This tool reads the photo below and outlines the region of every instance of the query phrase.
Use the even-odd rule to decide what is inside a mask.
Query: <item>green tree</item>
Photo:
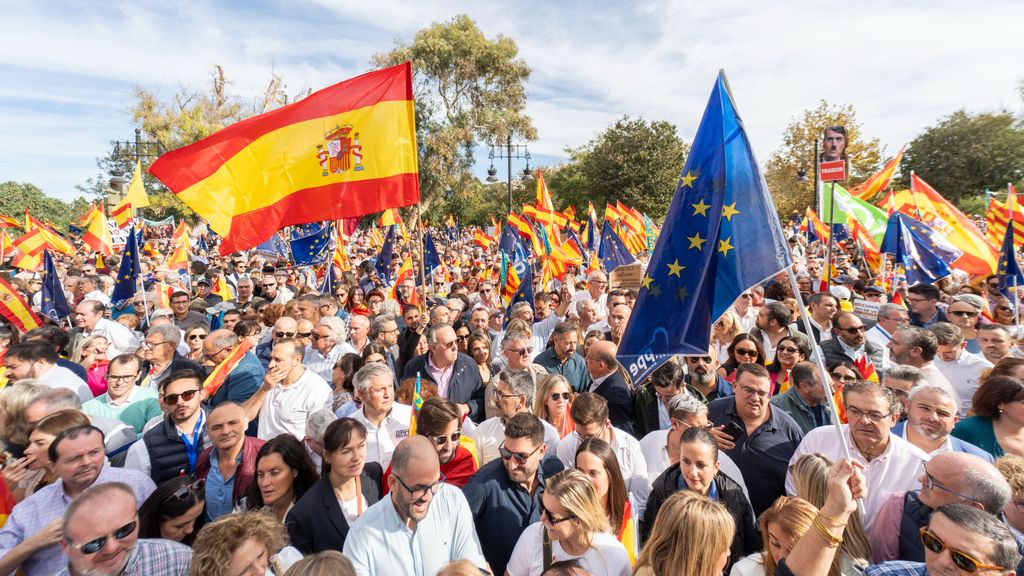
[[[84,198],[80,197],[68,203],[46,195],[35,185],[28,183],[18,183],[11,181],[0,183],[0,214],[6,215],[21,219],[26,208],[36,218],[56,225],[60,228],[66,230],[68,224],[77,221],[79,217],[85,213],[88,207],[88,201]]]
[[[902,161],[900,185],[908,186],[911,169],[948,199],[956,203],[962,198],[977,195],[986,189],[1003,190],[1008,182],[1018,182],[1021,178],[1021,170],[1024,165],[1024,125],[1009,112],[969,114],[962,109],[944,118],[915,138],[908,148]]]
[[[445,202],[447,190],[459,195],[474,188],[465,184],[473,166],[473,148],[478,145],[504,141],[510,136],[516,141],[536,139],[536,131],[525,112],[526,96],[525,85],[531,70],[518,55],[518,47],[512,39],[499,35],[492,39],[487,38],[472,19],[465,15],[459,15],[444,23],[436,23],[417,32],[411,43],[399,42],[391,51],[374,55],[372,63],[381,67],[412,61],[414,74],[420,189],[426,213],[433,202]]]
[[[657,219],[664,216],[672,199],[678,178],[690,146],[679,137],[675,125],[665,121],[648,121],[624,116],[587,144],[570,152],[571,162],[559,168],[548,184],[553,196],[562,207],[570,203],[577,207],[577,213],[585,209],[587,201],[592,201],[599,214],[603,214],[604,205],[619,200]]]
[[[848,188],[861,183],[881,168],[883,151],[878,138],[870,139],[864,136],[852,105],[832,105],[823,99],[815,109],[805,110],[801,116],[793,119],[784,132],[781,146],[771,154],[766,163],[764,175],[780,216],[785,217],[795,211],[801,214],[807,206],[814,206],[814,194],[813,187],[815,142],[820,142],[825,127],[841,125],[847,127],[847,155],[849,162],[848,181],[843,185]],[[797,182],[800,171],[806,171],[807,182]]]

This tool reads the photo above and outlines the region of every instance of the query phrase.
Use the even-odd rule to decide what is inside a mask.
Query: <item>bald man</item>
[[[298,329],[297,322],[292,318],[288,316],[282,316],[275,323],[271,331],[271,339],[258,345],[255,349],[255,353],[265,371],[269,364],[272,350],[276,343],[285,339],[295,338]]]
[[[392,473],[388,480],[390,496],[369,507],[352,525],[345,541],[344,554],[351,559],[358,574],[435,574],[450,562],[465,559],[482,569],[487,566],[478,541],[472,516],[466,500],[459,488],[443,483],[437,454],[428,438],[417,435],[405,439],[396,447],[392,460]],[[417,535],[410,539],[409,530]]]
[[[593,380],[589,391],[604,397],[608,401],[609,419],[614,427],[634,435],[632,416],[632,404],[630,392],[622,372],[616,359],[617,346],[613,343],[608,341],[599,341],[593,343],[588,350],[585,358],[588,372]]]

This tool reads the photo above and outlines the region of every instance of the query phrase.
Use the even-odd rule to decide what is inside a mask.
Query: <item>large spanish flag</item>
[[[285,226],[359,216],[419,202],[419,198],[411,63],[406,63],[335,84],[292,104],[237,123],[191,145],[165,154],[150,166],[150,172],[170,188],[184,202],[208,221],[212,229],[223,237],[219,252],[225,254],[256,246]]]
[[[41,326],[40,321],[32,311],[29,306],[19,293],[6,281],[0,278],[0,315],[9,322],[23,332],[27,332]]]
[[[849,193],[860,200],[869,201],[877,195],[889,185],[901,161],[905,149],[905,145],[895,157],[888,162],[881,170],[873,175],[867,180],[861,184],[850,189]]]

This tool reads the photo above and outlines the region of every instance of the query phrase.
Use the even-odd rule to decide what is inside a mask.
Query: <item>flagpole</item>
[[[839,418],[839,412],[834,393],[824,360],[824,355],[817,341],[809,338],[813,357],[819,371],[821,380],[832,412],[831,419],[836,431],[841,449],[845,459],[852,460],[850,449]],[[810,316],[801,298],[795,298],[799,309],[801,318],[806,334],[814,334],[810,322]],[[791,265],[786,268],[793,294],[800,294],[796,278]],[[863,500],[858,500],[858,509],[862,517],[866,514]]]
[[[424,290],[424,294],[425,296],[427,291],[426,284],[426,275],[425,271],[426,265],[424,251],[424,247],[423,236],[424,232],[422,223],[421,212],[421,203],[417,202],[416,209],[417,240],[420,266],[420,285]]]
[[[1007,233],[1011,239],[1010,246],[1010,252],[1007,256],[1013,258],[1014,263],[1017,264],[1017,252],[1013,240],[1015,240],[1014,232],[1014,223],[1013,219],[1015,207],[1015,196],[1012,192],[1012,183],[1008,183],[1007,188]],[[1018,290],[1018,275],[1016,271],[1019,271],[1019,265],[1015,265],[1015,272],[1013,276],[1013,285],[1015,328],[1015,333],[1014,338],[1020,338],[1021,332],[1020,305],[1020,300]]]
[[[829,215],[829,224],[828,228],[829,234],[829,238],[825,256],[826,278],[826,287],[831,286],[832,272],[832,256],[834,241],[835,230],[834,225],[835,202],[834,189],[835,184],[833,180],[830,184],[830,191],[829,196],[830,200]]]
[[[151,320],[150,315],[149,308],[146,296],[146,292],[144,288],[143,279],[140,273],[138,280],[138,286],[142,294],[143,299],[143,303],[146,319],[147,324],[148,326]]]

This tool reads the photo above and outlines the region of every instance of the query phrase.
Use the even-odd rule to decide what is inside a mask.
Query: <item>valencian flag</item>
[[[44,251],[44,276],[41,291],[41,299],[40,312],[59,323],[63,319],[69,317],[71,312],[59,277],[49,251]]]
[[[409,206],[419,201],[418,176],[411,63],[407,63],[365,74],[321,90],[290,105],[238,122],[196,143],[168,153],[158,159],[148,170],[209,223],[212,230],[224,238],[219,248],[224,255],[258,245],[282,227],[316,221],[342,219],[380,212],[388,208]]]
[[[618,357],[635,382],[640,382],[673,355],[707,355],[713,321],[723,314],[743,291],[791,265],[790,255],[780,221],[752,151],[747,133],[737,112],[723,71],[718,76],[672,200],[630,319],[618,349]]]
[[[27,332],[36,328],[40,327],[40,321],[31,310],[29,306],[17,291],[4,279],[0,277],[0,315],[10,323],[23,332]]]
[[[936,242],[934,232],[926,225],[898,212],[894,212],[889,219],[889,224],[880,251],[893,256],[895,264],[904,266],[907,283],[913,285],[920,283],[932,284],[952,273],[948,262],[952,262],[960,256],[959,251],[951,251]]]
[[[222,361],[216,366],[203,383],[203,388],[206,392],[208,397],[215,395],[230,373],[253,346],[250,340],[246,338],[242,338],[232,352]]]
[[[1016,239],[1015,226],[1006,226],[998,267],[999,289],[1002,294],[1008,298],[1013,298],[1012,290],[1018,287],[1024,286],[1024,275],[1021,271],[1016,254]],[[1011,191],[1008,201],[1008,212],[1012,213],[1016,208],[1014,195]]]
[[[129,232],[111,297],[112,305],[119,308],[134,297],[138,286],[138,279],[141,273],[138,249],[138,238],[136,234],[134,225],[132,225]]]

